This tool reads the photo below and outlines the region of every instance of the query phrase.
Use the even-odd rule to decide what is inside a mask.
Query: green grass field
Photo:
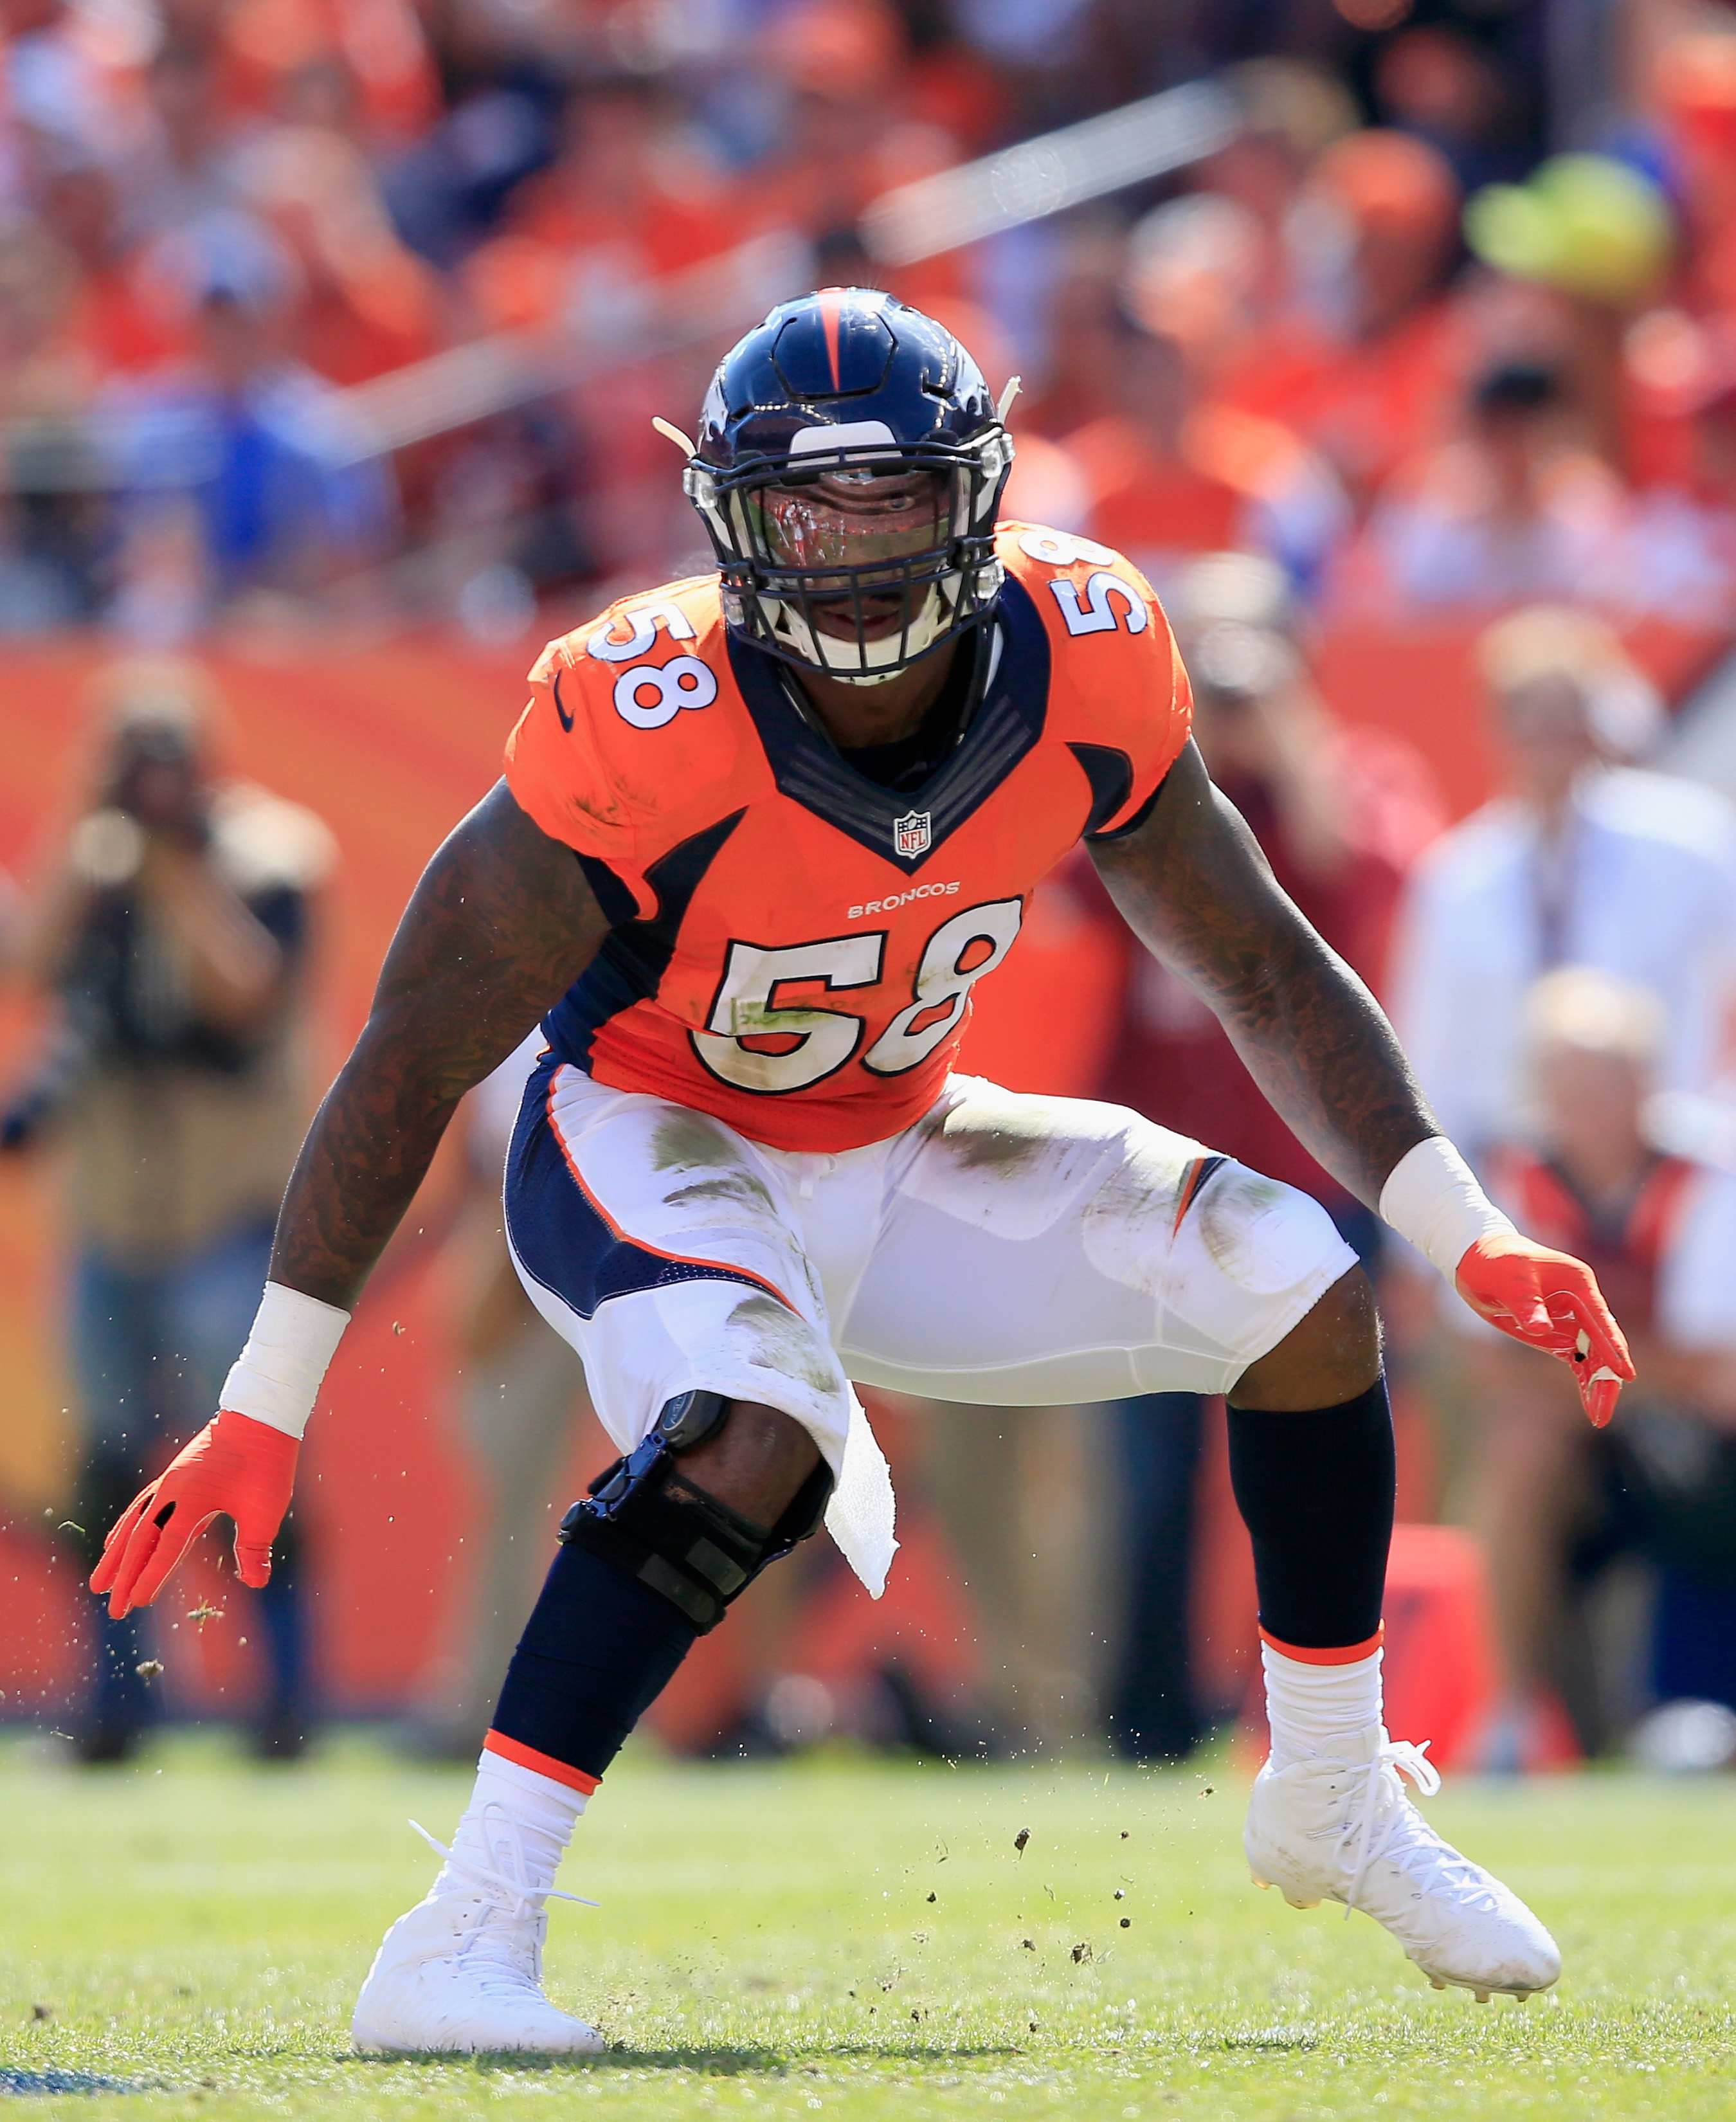
[[[1239,1853],[1241,1784],[1226,1774],[813,1763],[776,1769],[672,1767],[629,1757],[592,1806],[561,1883],[600,1900],[598,1911],[555,1905],[548,1958],[551,1993],[604,2026],[614,2045],[606,2058],[551,2067],[506,2059],[390,2063],[354,2057],[345,2031],[352,1994],[385,1923],[426,1888],[432,1862],[405,1818],[449,1835],[468,1781],[460,1772],[408,1770],[352,1741],[295,1771],[240,1768],[213,1741],[180,1741],[131,1769],[82,1777],[0,1750],[0,2086],[21,2093],[20,2112],[101,2117],[514,2116],[898,2118],[1042,2115],[1265,2122],[1360,2115],[1736,2117],[1736,1783],[1674,1784],[1602,1774],[1505,1788],[1451,1784],[1430,1810],[1446,1833],[1505,1874],[1551,1922],[1567,1957],[1558,1993],[1523,2007],[1432,1991],[1371,1922],[1326,1909],[1300,1914],[1249,1886]],[[85,2073],[122,2088],[54,2092],[54,2073]]]

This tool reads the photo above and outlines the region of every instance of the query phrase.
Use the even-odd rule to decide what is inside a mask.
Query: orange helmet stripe
[[[831,372],[834,388],[841,390],[840,331],[843,289],[829,288],[819,292],[818,298]]]

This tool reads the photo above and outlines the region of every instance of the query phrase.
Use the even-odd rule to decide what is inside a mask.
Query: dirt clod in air
[[[1092,1948],[1088,1942],[1080,1942],[1071,1950],[1071,1958],[1076,1964],[1089,1964],[1094,1957]]]
[[[164,1671],[162,1662],[154,1659],[147,1659],[139,1662],[135,1668],[136,1674],[142,1679],[148,1680],[160,1676]]]
[[[1030,1830],[1027,1828],[1022,1828],[1015,1837],[1013,1846],[1016,1853],[1022,1855],[1029,1842],[1030,1836]]]

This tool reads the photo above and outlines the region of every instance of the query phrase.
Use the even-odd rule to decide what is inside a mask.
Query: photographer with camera
[[[256,1301],[276,1211],[309,1110],[301,1069],[311,895],[331,864],[330,836],[314,816],[257,788],[214,779],[209,753],[214,693],[196,667],[152,660],[114,666],[96,681],[96,802],[73,825],[44,890],[23,909],[11,939],[12,970],[58,1006],[46,1061],[0,1121],[0,1143],[14,1152],[52,1135],[64,1143],[71,1261],[66,1326],[80,1445],[71,1517],[93,1562],[113,1514],[153,1471],[192,1409],[212,1399]],[[152,1718],[150,1616],[101,1620],[88,1698],[75,1728],[80,1758],[94,1764],[129,1758]],[[294,1545],[241,1633],[262,1638],[269,1675],[254,1738],[262,1755],[280,1759],[301,1750],[307,1727],[305,1620]]]

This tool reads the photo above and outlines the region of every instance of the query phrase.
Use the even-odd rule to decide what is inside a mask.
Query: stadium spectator
[[[1682,280],[1687,306],[1696,315],[1728,317],[1736,311],[1736,37],[1727,21],[1714,27],[1715,19],[1708,14],[1687,33],[1667,40],[1652,61],[1650,85],[1667,146],[1673,188],[1682,203],[1687,241]]]
[[[1528,119],[1536,115],[1524,108],[1532,84],[1513,69],[1504,69],[1486,40],[1473,36],[1461,24],[1426,22],[1405,26],[1376,49],[1371,68],[1374,96],[1384,120],[1426,141],[1447,159],[1461,188],[1468,191],[1483,182],[1524,172]]]
[[[1650,478],[1633,503],[1614,579],[1602,602],[1619,613],[1654,613],[1676,623],[1728,633],[1736,620],[1736,351],[1728,325],[1715,320],[1703,326],[1681,311],[1656,311],[1630,335],[1628,352],[1636,423],[1645,437]]]
[[[802,229],[813,236],[855,225],[862,209],[890,181],[886,164],[900,161],[905,35],[897,12],[883,0],[796,0],[796,4],[769,14],[762,24],[757,52],[782,111],[777,137],[749,175],[745,213],[752,226]]]
[[[1232,403],[1292,427],[1328,456],[1361,507],[1403,459],[1449,428],[1468,357],[1461,319],[1443,289],[1458,255],[1458,190],[1450,167],[1435,149],[1407,134],[1374,129],[1350,134],[1328,147],[1311,169],[1290,220],[1297,300],[1295,314],[1262,338],[1220,386]]]
[[[238,203],[231,161],[240,118],[226,96],[216,49],[207,37],[168,35],[152,57],[144,77],[144,109],[133,137],[125,143],[116,165],[128,232],[133,241],[170,233],[211,213],[232,208]]]
[[[1565,1401],[1542,1364],[1460,1309],[1452,1325],[1468,1339],[1477,1437],[1472,1512],[1486,1542],[1504,1686],[1482,1739],[1482,1766],[1511,1772],[1547,1760],[1564,1702],[1584,1750],[1600,1752],[1645,1704],[1706,1699],[1736,1708],[1736,1177],[1661,1152],[1648,1134],[1646,1100],[1666,1031],[1663,1012],[1650,989],[1571,965],[1544,975],[1525,1000],[1528,1125],[1491,1152],[1491,1190],[1505,1208],[1557,1247],[1577,1246],[1619,1309],[1640,1374],[1607,1434],[1588,1432],[1571,1393]],[[1654,1573],[1650,1647],[1643,1672],[1612,1669],[1611,1645],[1585,1640],[1587,1580],[1622,1552],[1638,1549]]]
[[[434,350],[444,327],[445,294],[435,270],[403,242],[391,223],[378,177],[354,134],[357,86],[347,68],[332,63],[304,68],[285,81],[280,121],[256,127],[233,157],[236,194],[271,228],[294,260],[298,281],[287,348],[319,375],[338,386],[353,384],[422,358]]]
[[[183,278],[198,325],[198,352],[190,362],[116,394],[112,403],[122,437],[126,493],[113,623],[122,633],[160,646],[172,643],[254,592],[306,596],[368,559],[383,557],[395,508],[390,479],[343,415],[332,389],[286,351],[285,340],[299,284],[292,260],[259,221],[238,213],[213,213],[177,232],[170,265]]]
[[[1242,123],[1239,133],[1197,166],[1200,192],[1230,202],[1253,217],[1258,229],[1258,264],[1250,285],[1263,313],[1278,313],[1290,298],[1294,213],[1309,169],[1324,150],[1358,128],[1356,105],[1346,85],[1318,62],[1293,57],[1268,56],[1244,60],[1223,69],[1219,82],[1234,96]]]
[[[1561,376],[1538,362],[1506,361],[1481,375],[1470,393],[1465,436],[1397,473],[1379,504],[1341,590],[1350,605],[1401,620],[1468,608],[1486,611],[1514,603],[1597,595],[1621,582],[1627,527],[1626,496],[1617,475],[1583,443]]]
[[[198,670],[161,661],[113,665],[98,682],[98,748],[92,806],[72,828],[48,886],[20,917],[9,942],[12,970],[59,1005],[52,1073],[16,1099],[5,1138],[16,1149],[50,1126],[68,1149],[68,1211],[73,1249],[66,1326],[79,1437],[72,1522],[94,1563],[103,1529],[198,1408],[214,1403],[267,1267],[274,1216],[308,1110],[301,1055],[314,894],[329,863],[329,838],[312,815],[257,788],[214,779],[211,760],[212,689]],[[268,1590],[254,1597],[231,1590],[240,1632],[264,1640],[267,1681],[254,1733],[262,1755],[283,1759],[301,1750],[310,1716],[301,1545],[293,1536]],[[161,1699],[146,1677],[151,1622],[91,1617],[98,1635],[76,1739],[82,1759],[95,1764],[130,1757]]]
[[[1281,571],[1272,561],[1230,553],[1197,560],[1173,582],[1169,610],[1195,686],[1195,736],[1214,778],[1247,818],[1282,885],[1335,948],[1367,977],[1378,975],[1405,868],[1439,828],[1440,815],[1426,768],[1401,741],[1340,724],[1309,677],[1302,611]],[[1115,1410],[1129,1552],[1122,1666],[1109,1705],[1113,1737],[1135,1758],[1178,1758],[1190,1751],[1199,1727],[1188,1668],[1187,1604],[1194,1480],[1201,1448],[1203,1403],[1192,1395],[1168,1394],[1127,1401]],[[1207,1006],[1158,961],[1140,953],[1132,960],[1118,1043],[1106,1067],[1103,1094],[1314,1193],[1365,1258],[1376,1253],[1376,1220],[1309,1157],[1253,1083]]]
[[[722,173],[704,153],[664,88],[629,75],[587,85],[572,97],[563,117],[562,149],[552,164],[520,185],[507,203],[500,228],[466,259],[460,276],[482,324],[490,330],[564,318],[591,327],[647,283],[728,249],[748,234]]]
[[[81,276],[77,260],[45,227],[25,221],[0,233],[0,409],[15,424],[4,451],[7,491],[0,497],[0,633],[23,633],[89,621],[96,616],[108,535],[104,514],[86,479],[96,461],[82,420],[94,377],[89,362],[79,358],[76,334]]]
[[[1588,965],[1649,987],[1665,1012],[1659,1080],[1668,1087],[1704,1086],[1713,1072],[1731,998],[1736,934],[1736,815],[1710,790],[1618,763],[1643,751],[1658,717],[1655,695],[1603,621],[1569,607],[1533,607],[1499,621],[1483,635],[1479,654],[1505,769],[1504,792],[1430,847],[1410,876],[1392,981],[1395,1023],[1444,1126],[1472,1158],[1510,1134],[1523,1104],[1523,999],[1538,975],[1561,964]]]
[[[1254,209],[1234,196],[1206,189],[1166,202],[1141,218],[1127,235],[1122,289],[1126,306],[1149,332],[1173,339],[1183,352],[1194,374],[1214,391],[1267,346],[1279,298],[1274,292],[1268,236]]]
[[[385,166],[382,185],[394,225],[408,245],[442,271],[450,273],[491,232],[516,185],[547,164],[555,150],[562,86],[549,68],[531,54],[497,52],[490,32],[516,26],[500,17],[492,23],[456,8],[446,19],[447,47],[440,55],[447,92],[446,105],[423,133]]]
[[[1029,395],[1021,409],[1026,423],[1046,436],[1058,437],[1114,409],[1121,334],[1116,315],[1127,260],[1127,241],[1119,226],[1106,218],[1088,215],[1063,232],[1040,292],[1043,355],[1040,367],[1029,380]]]
[[[186,353],[191,342],[191,320],[177,292],[150,272],[149,252],[131,241],[126,226],[123,186],[116,171],[92,157],[52,161],[42,171],[40,224],[77,263],[78,282],[63,351],[71,356],[71,381],[86,402],[100,385],[118,376],[143,373]]]
[[[1551,157],[1522,185],[1489,185],[1468,203],[1464,219],[1466,239],[1477,257],[1529,297],[1533,311],[1529,329],[1547,333],[1587,442],[1616,473],[1627,478],[1639,473],[1630,376],[1623,353],[1630,325],[1665,284],[1677,245],[1672,213],[1658,185],[1630,166],[1606,155],[1570,154]]]
[[[1119,311],[1121,351],[1116,367],[1116,409],[1071,433],[1065,444],[1083,475],[1089,499],[1080,528],[1094,539],[1127,554],[1161,591],[1185,560],[1197,554],[1235,548],[1267,553],[1282,564],[1299,584],[1311,585],[1349,521],[1345,495],[1329,465],[1287,428],[1204,397],[1183,346]]]

